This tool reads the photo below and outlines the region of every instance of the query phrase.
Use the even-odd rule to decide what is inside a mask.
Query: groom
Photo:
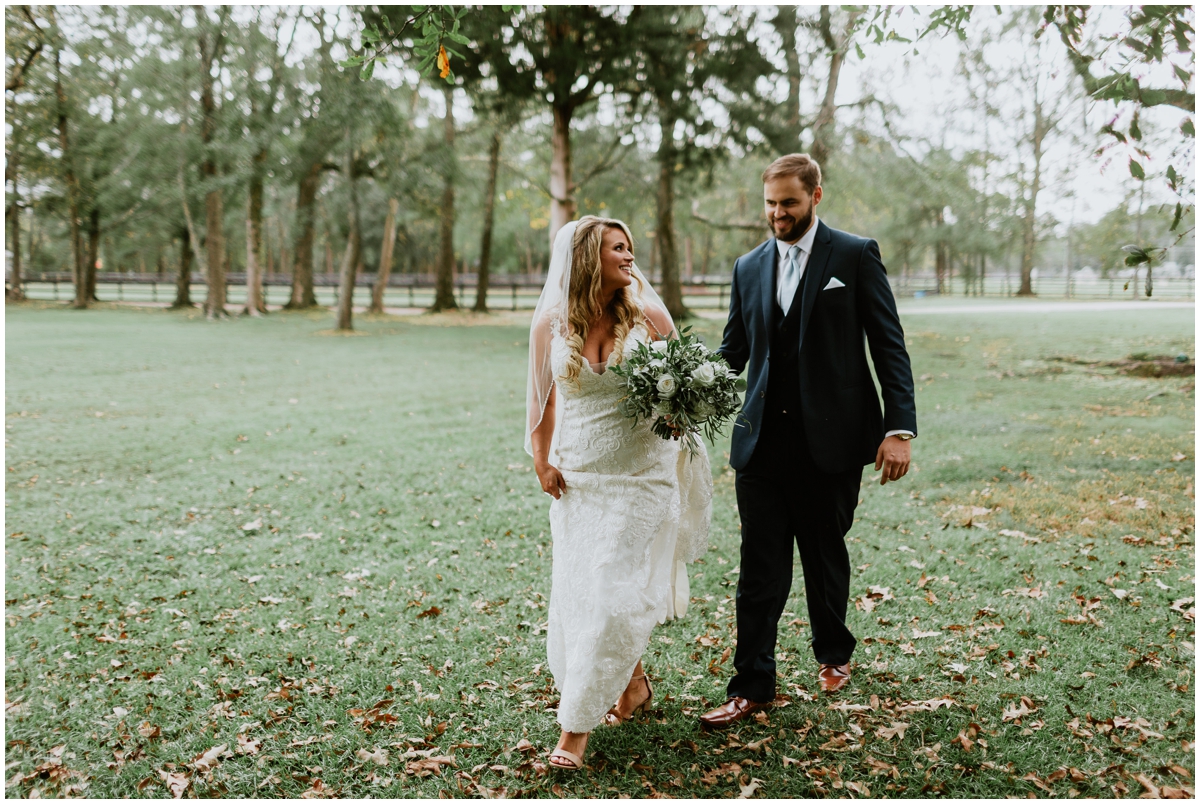
[[[831,695],[850,682],[850,659],[857,642],[845,624],[851,567],[844,539],[852,524],[864,463],[881,470],[881,484],[906,475],[916,424],[913,381],[902,329],[877,242],[830,228],[815,215],[822,196],[820,166],[805,153],[779,157],[763,174],[765,212],[773,237],[734,263],[729,317],[720,351],[736,372],[746,369],[748,386],[740,425],[733,430],[730,463],[735,470],[742,539],[740,573],[737,591],[737,644],[727,703],[701,716],[702,726],[721,729],[771,705],[776,693],[775,647],[778,622],[792,586],[793,542],[799,547],[820,690]],[[884,403],[882,415],[865,348],[869,348]]]

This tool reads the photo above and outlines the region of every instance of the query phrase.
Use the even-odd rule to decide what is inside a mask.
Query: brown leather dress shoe
[[[822,693],[831,694],[838,692],[849,683],[851,672],[851,667],[848,663],[841,665],[822,664],[818,673],[820,686]]]
[[[762,703],[739,697],[731,697],[722,705],[706,713],[700,717],[701,726],[706,729],[718,729],[725,728],[737,722],[751,717],[755,712],[766,709],[772,706],[772,702]]]

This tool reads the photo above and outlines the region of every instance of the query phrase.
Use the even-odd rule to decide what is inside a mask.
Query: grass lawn
[[[522,446],[527,328],[508,318],[466,327],[428,318],[359,320],[359,337],[331,336],[328,312],[209,323],[193,314],[111,308],[82,313],[36,303],[7,307],[5,657],[7,795],[12,796],[525,796],[1131,796],[1192,790],[1194,769],[1194,378],[1144,379],[1049,357],[1114,359],[1137,353],[1194,355],[1194,310],[905,316],[917,384],[920,430],[909,477],[881,489],[867,470],[850,546],[855,570],[851,626],[860,640],[852,686],[835,701],[817,695],[799,569],[780,633],[782,707],[731,733],[702,734],[695,717],[722,698],[730,669],[739,534],[725,443],[711,446],[716,482],[712,551],[692,572],[693,607],[685,619],[658,628],[645,657],[657,694],[650,719],[592,734],[586,771],[569,775],[546,769],[545,754],[558,736],[543,636],[551,563],[547,507]],[[699,321],[697,329],[716,342],[720,322]]]

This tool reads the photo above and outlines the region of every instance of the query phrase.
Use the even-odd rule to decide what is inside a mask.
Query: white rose
[[[648,367],[656,369],[661,369],[666,367],[666,362],[661,359],[656,359],[647,363]]]
[[[716,379],[716,372],[712,363],[704,363],[695,369],[691,374],[691,379],[698,385],[705,387],[712,385]]]
[[[667,341],[663,340],[656,340],[650,344],[650,348],[655,352],[664,353],[667,351]]]
[[[656,387],[660,397],[664,399],[669,399],[676,393],[677,385],[675,378],[668,374],[663,374],[658,378]]]

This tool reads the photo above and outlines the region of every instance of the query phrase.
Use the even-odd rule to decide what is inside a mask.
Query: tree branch
[[[23,63],[15,59],[13,73],[6,79],[6,91],[15,91],[24,85],[24,76],[43,49],[46,43],[44,33],[31,13],[29,6],[22,6],[21,11],[33,26],[36,33],[36,46],[31,47]]]
[[[610,146],[608,150],[597,164],[582,177],[579,181],[574,183],[572,190],[580,189],[595,177],[619,164],[632,148],[626,147],[616,158],[611,158],[620,146],[620,136],[618,136]]]
[[[691,218],[713,228],[724,230],[742,230],[763,231],[766,225],[762,222],[734,222],[724,223],[715,221],[699,214],[699,199],[692,199]]]
[[[1104,77],[1096,77],[1090,69],[1093,58],[1080,52],[1073,43],[1065,26],[1056,23],[1061,40],[1066,48],[1069,60],[1084,84],[1085,90],[1092,98],[1119,101],[1131,101],[1146,107],[1168,105],[1190,113],[1195,113],[1195,94],[1184,90],[1148,88],[1143,88],[1138,81],[1127,74],[1115,74]]]

